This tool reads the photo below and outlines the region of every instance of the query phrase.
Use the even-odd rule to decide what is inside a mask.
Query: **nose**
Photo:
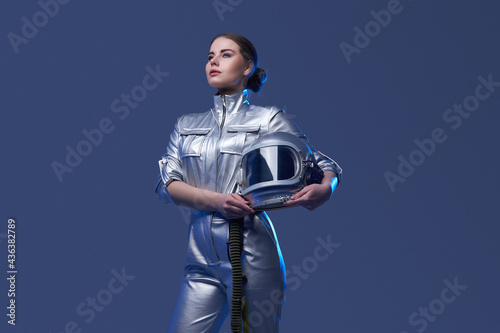
[[[213,65],[211,66],[218,65],[218,60],[216,56],[212,56],[214,57],[210,60],[210,64]]]

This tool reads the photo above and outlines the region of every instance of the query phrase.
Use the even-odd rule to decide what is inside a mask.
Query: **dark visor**
[[[284,146],[275,146],[271,147],[265,147],[254,150],[245,155],[243,160],[243,164],[245,167],[245,182],[247,187],[264,182],[280,180],[287,180],[292,178],[296,175],[298,166],[297,160],[293,157],[296,156],[291,148]]]

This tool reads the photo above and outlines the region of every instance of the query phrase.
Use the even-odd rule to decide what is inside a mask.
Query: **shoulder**
[[[268,119],[270,119],[280,112],[284,112],[284,110],[276,106],[266,106],[250,105],[249,112],[253,112],[259,115],[263,116]]]
[[[179,126],[186,127],[196,127],[197,125],[208,117],[211,117],[211,110],[208,111],[200,113],[189,113],[185,114],[178,118],[177,122]]]

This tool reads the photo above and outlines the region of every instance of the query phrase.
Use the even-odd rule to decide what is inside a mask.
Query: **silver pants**
[[[196,211],[206,216],[192,220],[189,229],[188,251],[185,268],[185,275],[180,285],[180,290],[167,333],[215,333],[219,331],[230,310],[232,290],[232,277],[227,245],[229,230],[228,220],[218,213]],[[250,332],[274,333],[279,331],[279,325],[286,281],[284,264],[274,229],[265,211],[255,215],[246,216],[244,220],[243,231],[242,267],[246,280],[243,285],[243,293],[246,303],[246,310],[243,315],[250,328]]]

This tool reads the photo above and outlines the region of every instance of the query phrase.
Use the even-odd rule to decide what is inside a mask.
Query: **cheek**
[[[228,68],[231,75],[232,76],[236,78],[237,77],[239,77],[243,75],[243,68],[240,63],[239,63],[235,61]]]
[[[231,67],[231,72],[236,74],[241,72],[241,65],[238,60],[237,62],[236,60],[232,62]]]

